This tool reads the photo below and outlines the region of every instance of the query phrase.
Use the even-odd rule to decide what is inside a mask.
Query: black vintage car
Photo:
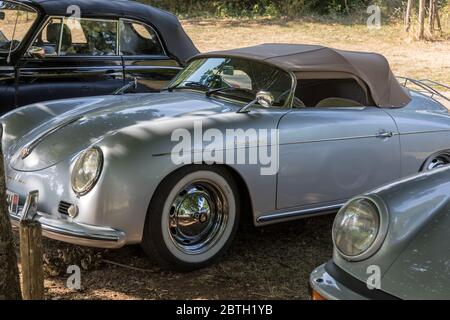
[[[133,79],[138,81],[137,92],[150,92],[157,91],[166,85],[178,72],[187,60],[198,52],[174,15],[134,1],[120,0],[9,0],[0,2],[0,115],[19,106],[47,100],[85,96],[110,94]]]

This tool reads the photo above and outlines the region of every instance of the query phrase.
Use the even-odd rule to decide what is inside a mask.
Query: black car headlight
[[[347,260],[352,261],[358,261],[366,259],[373,255],[381,246],[386,235],[388,219],[387,218],[387,211],[383,205],[379,205],[380,201],[375,201],[367,197],[360,197],[351,201],[340,210],[335,219],[332,232],[334,245],[339,254]]]
[[[95,147],[87,150],[82,153],[78,158],[72,170],[71,181],[72,187],[75,193],[80,196],[86,194],[92,190],[98,180],[100,176],[103,165],[103,154],[100,148]]]

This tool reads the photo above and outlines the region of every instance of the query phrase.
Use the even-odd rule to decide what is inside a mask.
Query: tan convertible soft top
[[[411,99],[406,89],[401,86],[392,72],[386,58],[380,54],[359,52],[344,51],[316,45],[272,44],[264,44],[257,46],[225,51],[219,51],[197,55],[192,59],[215,57],[227,57],[242,58],[269,63],[277,66],[287,71],[296,73],[323,74],[328,72],[333,73],[347,73],[362,80],[366,85],[375,104],[380,107],[390,108],[401,107],[409,103]]]

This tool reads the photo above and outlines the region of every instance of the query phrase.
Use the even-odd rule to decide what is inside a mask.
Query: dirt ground
[[[316,267],[329,259],[332,251],[330,230],[333,216],[327,216],[293,223],[273,226],[258,229],[245,225],[240,228],[238,235],[230,250],[219,263],[205,269],[186,274],[173,273],[160,270],[156,262],[146,257],[140,247],[134,246],[114,251],[87,250],[73,246],[61,244],[51,240],[45,240],[45,258],[51,257],[50,263],[46,265],[46,275],[45,286],[47,299],[198,299],[308,299],[308,278],[311,271]],[[67,266],[76,264],[82,267],[81,276],[82,291],[70,290],[65,286],[70,274],[66,274]],[[72,257],[64,257],[68,252]]]
[[[47,266],[46,291],[47,299],[308,299],[308,276],[313,269],[330,258],[332,249],[330,232],[333,216],[327,216],[257,229],[247,225],[242,227],[233,246],[220,263],[203,270],[187,274],[168,273],[160,270],[155,262],[147,258],[139,247],[135,246],[116,251],[93,251],[49,241],[45,241]],[[318,21],[250,20],[185,20],[183,24],[188,33],[201,51],[224,49],[270,42],[305,43],[329,45],[337,48],[380,52],[388,58],[396,74],[418,78],[428,78],[450,84],[450,37],[447,33],[436,42],[415,42],[403,34],[399,25],[384,26],[381,30],[368,30],[365,25],[354,25],[350,23],[327,23]],[[87,269],[82,271],[82,291],[67,290],[66,281],[69,275],[65,274],[67,266],[74,263],[83,266]],[[444,20],[446,30],[450,30],[448,22]],[[66,257],[69,253],[75,251],[74,257]]]

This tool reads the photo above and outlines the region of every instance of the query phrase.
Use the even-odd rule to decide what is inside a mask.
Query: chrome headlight
[[[91,191],[95,185],[100,176],[103,164],[103,154],[100,148],[95,147],[85,151],[80,155],[75,164],[72,171],[71,180],[72,187],[74,191],[77,195],[84,195]]]
[[[340,255],[346,259],[352,261],[359,261],[367,258],[374,254],[380,247],[383,241],[387,231],[387,210],[383,209],[371,199],[363,197],[354,200],[350,202],[339,211],[334,222],[332,234],[334,245]]]

